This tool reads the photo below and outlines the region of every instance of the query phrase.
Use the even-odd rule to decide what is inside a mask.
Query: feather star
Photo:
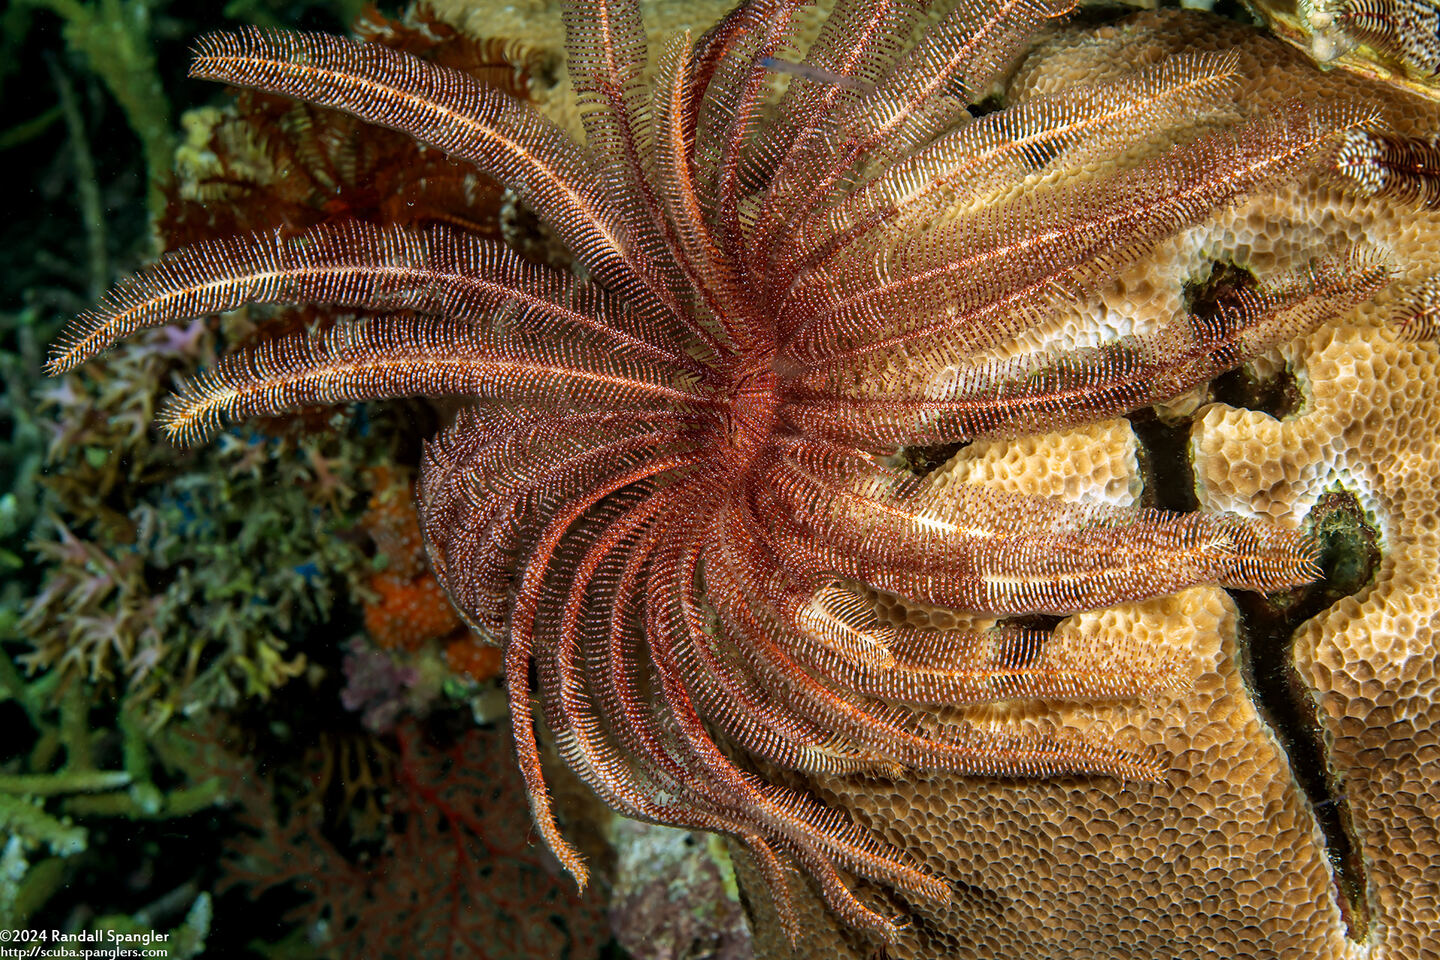
[[[920,898],[947,899],[947,880],[811,796],[755,773],[767,765],[822,776],[901,776],[927,770],[1021,777],[1076,774],[1147,780],[1162,768],[1156,759],[1065,730],[1034,730],[995,712],[967,721],[964,708],[1017,699],[1091,700],[1142,697],[1177,683],[1173,671],[1056,659],[1037,628],[924,629],[893,622],[876,608],[875,594],[994,616],[1061,615],[1207,584],[1268,592],[1318,575],[1302,535],[1237,517],[1065,503],[969,486],[942,496],[893,464],[895,451],[1084,424],[1170,398],[1372,296],[1385,271],[1363,261],[1318,266],[1283,288],[1229,291],[1218,303],[1145,332],[1035,339],[1073,303],[1159,241],[1245,194],[1282,185],[1322,161],[1363,118],[1291,105],[1271,117],[1184,141],[1135,165],[1105,161],[1225,93],[1234,62],[1201,54],[1138,67],[1119,81],[1060,91],[975,117],[971,111],[1044,23],[1067,12],[1069,0],[980,0],[937,14],[921,0],[838,0],[801,59],[792,60],[799,0],[748,0],[695,42],[687,33],[665,43],[652,69],[636,0],[573,0],[565,14],[572,79],[582,104],[586,146],[510,95],[383,46],[306,33],[243,31],[200,40],[191,75],[292,96],[403,131],[499,179],[556,231],[578,264],[573,273],[529,264],[502,245],[442,229],[345,224],[206,242],[168,254],[73,322],[56,347],[50,370],[64,373],[135,331],[251,303],[327,303],[365,310],[369,318],[246,348],[180,387],[158,418],[177,443],[199,442],[227,421],[311,405],[421,394],[470,402],[425,451],[417,503],[435,572],[473,630],[503,647],[514,738],[538,833],[583,886],[587,867],[562,835],[543,779],[531,696],[536,696],[566,764],[617,812],[642,820],[732,835],[751,852],[793,937],[790,871],[804,870],[844,922],[891,939],[899,928],[853,894],[850,876],[870,878]]]

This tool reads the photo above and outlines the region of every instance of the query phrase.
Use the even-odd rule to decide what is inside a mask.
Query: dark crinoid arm
[[[1173,661],[1057,652],[1040,630],[934,630],[892,622],[871,601],[877,592],[983,615],[1066,614],[1207,584],[1271,591],[1316,575],[1300,535],[1242,518],[1069,504],[971,487],[941,492],[884,464],[895,448],[1051,429],[1112,416],[1170,397],[1308,329],[1375,291],[1386,273],[1360,255],[1124,336],[1076,336],[1065,311],[1151,247],[1246,192],[1267,189],[1309,168],[1357,118],[1292,107],[1111,169],[1106,163],[1153,130],[1170,130],[1222,95],[1233,61],[1184,56],[1093,87],[1045,95],[971,121],[964,103],[992,87],[1039,25],[1069,7],[1059,0],[962,3],[933,23],[920,1],[839,0],[807,51],[794,51],[798,1],[751,0],[698,40],[672,39],[652,74],[637,4],[588,0],[566,10],[572,79],[582,100],[585,148],[525,105],[454,72],[381,48],[323,36],[250,32],[202,40],[194,74],[302,98],[399,129],[474,164],[519,194],[567,244],[584,276],[528,264],[502,246],[447,231],[349,224],[224,240],[177,251],[116,289],[61,336],[51,370],[64,373],[139,329],[256,302],[339,304],[374,316],[242,350],[183,386],[159,417],[171,438],[193,443],[230,420],[308,405],[407,395],[464,397],[472,403],[425,451],[418,503],[435,572],[473,629],[503,645],[516,748],[540,834],[582,884],[587,869],[559,832],[541,769],[530,699],[536,694],[566,763],[617,811],[643,820],[733,834],[752,854],[793,934],[789,869],[801,867],[844,921],[892,939],[899,929],[852,892],[847,874],[883,882],[917,898],[945,899],[949,886],[903,852],[801,791],[767,782],[741,754],[814,776],[896,776],[931,768],[998,776],[1085,774],[1149,780],[1164,776],[1164,759],[1060,728],[967,719],[966,707],[1005,701],[1100,701],[1149,696],[1179,683]],[[773,65],[795,57],[792,82],[772,103]]]

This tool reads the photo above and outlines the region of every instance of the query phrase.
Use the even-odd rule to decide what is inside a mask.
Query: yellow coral
[[[1211,588],[1073,617],[1058,626],[1054,642],[1089,663],[1104,656],[1173,655],[1184,687],[1152,701],[1060,706],[1008,705],[1035,720],[1098,731],[1126,749],[1158,749],[1170,764],[1165,782],[1151,786],[1072,778],[1029,782],[938,776],[893,782],[855,779],[814,784],[820,793],[954,881],[957,897],[948,908],[908,907],[916,919],[894,957],[1187,958],[1342,960],[1364,956],[1429,960],[1440,956],[1440,442],[1440,351],[1435,343],[1410,343],[1394,322],[1407,297],[1440,274],[1440,213],[1355,195],[1333,180],[1318,180],[1234,207],[1154,250],[1077,313],[1084,322],[1143,328],[1182,311],[1188,290],[1218,258],[1234,264],[1262,283],[1359,247],[1385,260],[1396,280],[1371,303],[1255,365],[1260,376],[1289,368],[1304,398],[1288,419],[1212,403],[1196,412],[1191,447],[1200,507],[1263,516],[1297,528],[1329,489],[1349,491],[1376,527],[1381,560],[1372,583],[1305,624],[1294,639],[1294,667],[1323,732],[1325,760],[1353,849],[1352,863],[1330,846],[1278,736],[1257,709],[1242,655],[1250,640],[1225,593]],[[1341,72],[1324,75],[1292,50],[1258,33],[1210,19],[1160,14],[1057,35],[1016,74],[1012,97],[1118,73],[1181,50],[1227,50],[1236,54],[1241,87],[1225,111],[1267,111],[1288,97],[1368,103],[1388,129],[1411,136],[1440,131],[1440,107]],[[937,484],[979,482],[1074,499],[1136,495],[1141,487],[1130,429],[1106,427],[971,446],[934,479]],[[864,956],[863,948],[815,913],[805,957]],[[948,627],[954,614],[896,608],[893,612]],[[784,952],[761,922],[761,951]],[[1179,417],[1206,399],[1201,393],[1168,413]],[[1065,337],[1065,321],[1041,335]]]
[[[1330,769],[1347,803],[1375,913],[1373,943],[1385,945],[1393,957],[1435,957],[1440,937],[1440,671],[1440,436],[1440,351],[1435,343],[1405,343],[1395,331],[1347,327],[1322,330],[1288,352],[1308,387],[1306,410],[1284,423],[1257,412],[1210,407],[1196,428],[1194,442],[1199,491],[1206,506],[1268,515],[1283,523],[1298,524],[1325,490],[1337,487],[1354,494],[1378,527],[1382,560],[1371,585],[1308,623],[1295,639],[1294,666],[1318,706],[1328,748]]]

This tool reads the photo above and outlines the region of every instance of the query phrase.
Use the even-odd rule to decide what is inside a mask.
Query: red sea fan
[[[566,9],[571,78],[581,98],[588,144],[582,147],[527,105],[464,76],[376,45],[308,34],[245,32],[202,39],[193,74],[294,96],[402,130],[501,181],[552,227],[580,265],[576,274],[527,264],[500,245],[447,229],[350,224],[221,240],[178,251],[118,288],[63,335],[51,367],[64,372],[136,330],[252,302],[325,302],[373,313],[370,319],[256,345],[184,385],[159,419],[170,438],[194,443],[230,420],[308,405],[417,394],[471,401],[425,452],[418,501],[435,572],[472,629],[503,647],[515,742],[538,832],[582,884],[587,869],[560,831],[543,778],[532,714],[532,665],[541,705],[567,764],[619,813],[644,820],[732,834],[751,851],[793,936],[790,868],[803,868],[844,921],[892,939],[898,927],[852,893],[845,873],[886,883],[916,898],[948,898],[947,880],[808,794],[758,777],[738,751],[811,775],[897,776],[933,769],[1018,777],[1076,774],[1154,779],[1159,761],[1071,731],[1032,728],[991,705],[1016,699],[1083,701],[1145,696],[1178,681],[1146,655],[1057,658],[1038,629],[944,630],[898,625],[876,610],[875,594],[997,616],[1069,613],[1206,583],[1268,591],[1310,581],[1317,571],[1299,534],[1235,517],[1069,504],[968,486],[940,493],[892,466],[895,451],[1105,419],[1178,394],[1372,295],[1385,275],[1364,263],[1320,268],[1277,290],[1243,290],[1143,335],[1097,330],[1037,343],[1038,332],[1151,246],[1245,193],[1275,187],[1317,164],[1355,119],[1293,105],[1127,164],[1104,164],[1149,130],[1175,128],[1224,91],[1233,63],[1210,55],[1176,57],[1105,84],[1054,93],[972,119],[965,105],[988,91],[1038,27],[1070,6],[1059,0],[1003,0],[959,5],[937,19],[919,0],[839,0],[777,99],[775,64],[792,62],[798,0],[747,1],[701,38],[673,37],[651,72],[638,6],[625,0],[578,0]]]
[[[341,851],[319,806],[302,803],[283,813],[260,777],[247,775],[235,788],[242,805],[240,819],[250,832],[226,861],[225,886],[241,884],[254,896],[287,884],[307,898],[290,914],[322,947],[342,957],[489,960],[560,957],[594,960],[608,932],[602,909],[578,896],[547,858],[527,848],[528,822],[513,770],[504,759],[503,737],[474,729],[446,748],[431,744],[411,726],[397,729],[398,755],[381,769],[389,776],[370,786],[381,796],[386,827],[380,846],[362,856]],[[362,829],[351,846],[363,846]],[[353,796],[352,803],[375,798]]]

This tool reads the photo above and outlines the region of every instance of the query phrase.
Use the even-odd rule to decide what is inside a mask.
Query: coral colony
[[[1162,760],[1062,726],[1045,728],[985,708],[1013,698],[1075,702],[1146,696],[1183,682],[1167,662],[1057,653],[1033,616],[1066,614],[1207,584],[1270,592],[1318,575],[1303,535],[1257,519],[1071,503],[971,486],[940,495],[903,467],[898,452],[1089,423],[1173,397],[1371,297],[1387,274],[1357,250],[1263,288],[1235,284],[1149,333],[1085,328],[1066,309],[1165,238],[1249,193],[1285,185],[1322,164],[1365,114],[1293,103],[1110,170],[1101,161],[1227,95],[1235,62],[1217,54],[1173,55],[1106,82],[1059,90],[972,119],[972,111],[1040,28],[1069,10],[1067,0],[991,0],[936,12],[913,0],[838,0],[807,49],[797,43],[799,1],[751,0],[698,38],[673,36],[651,58],[636,3],[577,0],[565,9],[571,77],[583,106],[583,147],[528,105],[459,73],[378,45],[315,34],[250,31],[201,38],[192,75],[301,99],[399,130],[479,168],[515,192],[566,244],[576,270],[535,266],[498,243],[443,228],[354,222],[207,241],[177,250],[117,288],[61,336],[50,370],[67,372],[133,332],[252,303],[321,303],[363,310],[367,317],[248,346],[183,385],[158,415],[164,434],[183,445],[205,440],[229,421],[326,404],[411,395],[467,401],[424,452],[417,501],[432,566],[471,629],[503,648],[514,740],[537,831],[582,886],[588,869],[562,833],[543,778],[531,697],[535,694],[565,763],[617,812],[642,820],[733,835],[752,855],[791,937],[799,936],[791,888],[799,867],[843,922],[892,940],[900,923],[855,896],[852,878],[865,878],[932,902],[952,895],[945,878],[845,815],[757,770],[883,777],[938,770],[1012,777],[1082,774],[1144,781],[1159,777]],[[881,597],[1002,618],[988,629],[909,626],[883,614]]]

